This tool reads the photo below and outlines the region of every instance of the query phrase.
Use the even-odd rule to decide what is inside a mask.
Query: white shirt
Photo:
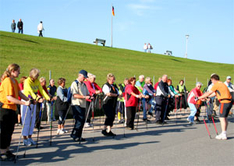
[[[41,24],[40,22],[37,28],[38,31],[40,31],[44,30],[42,22]]]

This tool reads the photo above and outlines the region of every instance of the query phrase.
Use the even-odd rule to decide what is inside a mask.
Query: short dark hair
[[[215,74],[211,76],[211,79],[220,80],[219,76],[216,74]]]

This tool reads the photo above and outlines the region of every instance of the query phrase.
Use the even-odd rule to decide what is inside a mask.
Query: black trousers
[[[39,38],[40,36],[43,37],[42,30],[40,30],[39,33]]]
[[[16,111],[9,109],[0,108],[0,139],[1,137],[0,144],[0,149],[5,149],[10,146],[11,141],[13,132],[14,130],[15,123],[17,122],[17,116]]]
[[[127,117],[127,127],[131,127],[130,128],[134,129],[134,123],[136,111],[136,107],[126,107]]]
[[[77,105],[72,105],[74,106],[70,106],[72,107],[73,115],[73,116],[75,120],[74,129],[73,127],[72,136],[75,137],[79,137],[79,139],[82,135],[83,128],[85,121],[85,114],[86,108],[83,108]]]
[[[160,116],[160,118],[161,119],[159,120],[164,121],[164,117],[165,109],[167,102],[166,104],[166,99],[162,96],[156,96],[156,107],[158,114],[156,114],[156,120],[158,120],[159,118],[158,116]]]
[[[112,103],[107,103],[109,104],[103,104],[103,106],[104,112],[106,116],[105,123],[103,123],[107,126],[111,126],[112,128],[115,117],[115,108]]]

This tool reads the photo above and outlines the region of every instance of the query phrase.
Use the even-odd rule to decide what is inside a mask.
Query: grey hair
[[[196,86],[199,85],[203,86],[204,85],[200,82],[198,82],[197,81]]]

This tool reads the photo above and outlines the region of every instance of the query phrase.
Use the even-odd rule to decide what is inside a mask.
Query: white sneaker
[[[219,140],[227,140],[227,136],[224,134],[220,134],[215,137],[215,138]]]
[[[91,127],[89,123],[85,123],[84,127],[86,128]]]
[[[189,125],[190,123],[192,125],[194,122],[189,121]]]
[[[35,140],[34,142],[32,138],[28,138],[28,142],[32,143],[30,144],[32,145],[36,145],[36,144]]]
[[[27,146],[31,146],[32,145],[30,141],[28,139],[24,139],[23,142],[24,145]]]
[[[65,133],[69,132],[63,128],[62,131]]]
[[[188,117],[187,120],[188,121],[190,122],[190,119]]]
[[[58,129],[57,132],[58,136],[60,134],[64,134],[64,131],[60,129]]]

